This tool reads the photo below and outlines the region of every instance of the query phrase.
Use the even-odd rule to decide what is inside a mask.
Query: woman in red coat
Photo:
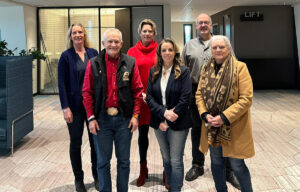
[[[157,34],[156,29],[156,25],[151,19],[145,19],[140,22],[138,29],[138,33],[141,39],[141,40],[136,43],[136,45],[129,49],[127,54],[135,58],[140,74],[141,79],[144,87],[143,96],[144,101],[145,101],[147,85],[148,78],[151,67],[156,63],[156,51],[158,44],[154,40],[155,35]],[[137,181],[137,186],[141,186],[145,184],[145,180],[148,176],[147,159],[146,161],[148,147],[149,143],[148,137],[150,117],[150,111],[146,103],[143,103],[139,120],[139,135],[138,142],[139,146],[140,162],[140,175]]]

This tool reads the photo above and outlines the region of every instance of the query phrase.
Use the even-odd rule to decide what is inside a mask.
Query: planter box
[[[32,56],[10,56],[8,57],[0,57],[0,152],[11,148],[12,142],[12,130],[11,128],[13,120],[14,120],[26,113],[28,114],[19,120],[15,121],[13,143],[16,143],[31,131],[33,130],[33,112],[27,113],[33,109],[32,81]]]

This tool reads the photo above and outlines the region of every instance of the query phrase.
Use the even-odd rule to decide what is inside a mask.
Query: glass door
[[[40,93],[58,93],[57,82],[57,64],[61,54],[65,50],[66,40],[66,35],[68,28],[68,9],[39,9],[40,27],[40,50],[48,56],[46,61],[40,61],[39,74],[39,87]]]

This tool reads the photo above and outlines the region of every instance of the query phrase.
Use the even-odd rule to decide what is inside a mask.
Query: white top
[[[166,105],[166,89],[168,82],[169,78],[172,68],[173,64],[167,71],[165,71],[164,67],[162,67],[162,71],[160,84],[161,88],[162,101],[164,106]],[[163,74],[166,72],[166,73],[165,77]]]
[[[201,41],[204,43],[205,47],[207,47],[210,41],[211,40],[207,40],[205,41]]]

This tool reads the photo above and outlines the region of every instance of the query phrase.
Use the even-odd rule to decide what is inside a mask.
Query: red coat
[[[135,46],[129,49],[127,54],[135,58],[136,62],[136,64],[138,67],[142,83],[144,87],[144,91],[142,92],[146,93],[147,85],[147,83],[151,67],[156,63],[157,59],[156,54],[156,50],[158,45],[157,42],[153,41],[152,42],[148,47],[143,46],[142,42],[140,41],[138,42],[137,42]],[[139,122],[139,126],[144,125],[149,125],[151,112],[146,103],[143,103],[141,109],[140,117]]]

